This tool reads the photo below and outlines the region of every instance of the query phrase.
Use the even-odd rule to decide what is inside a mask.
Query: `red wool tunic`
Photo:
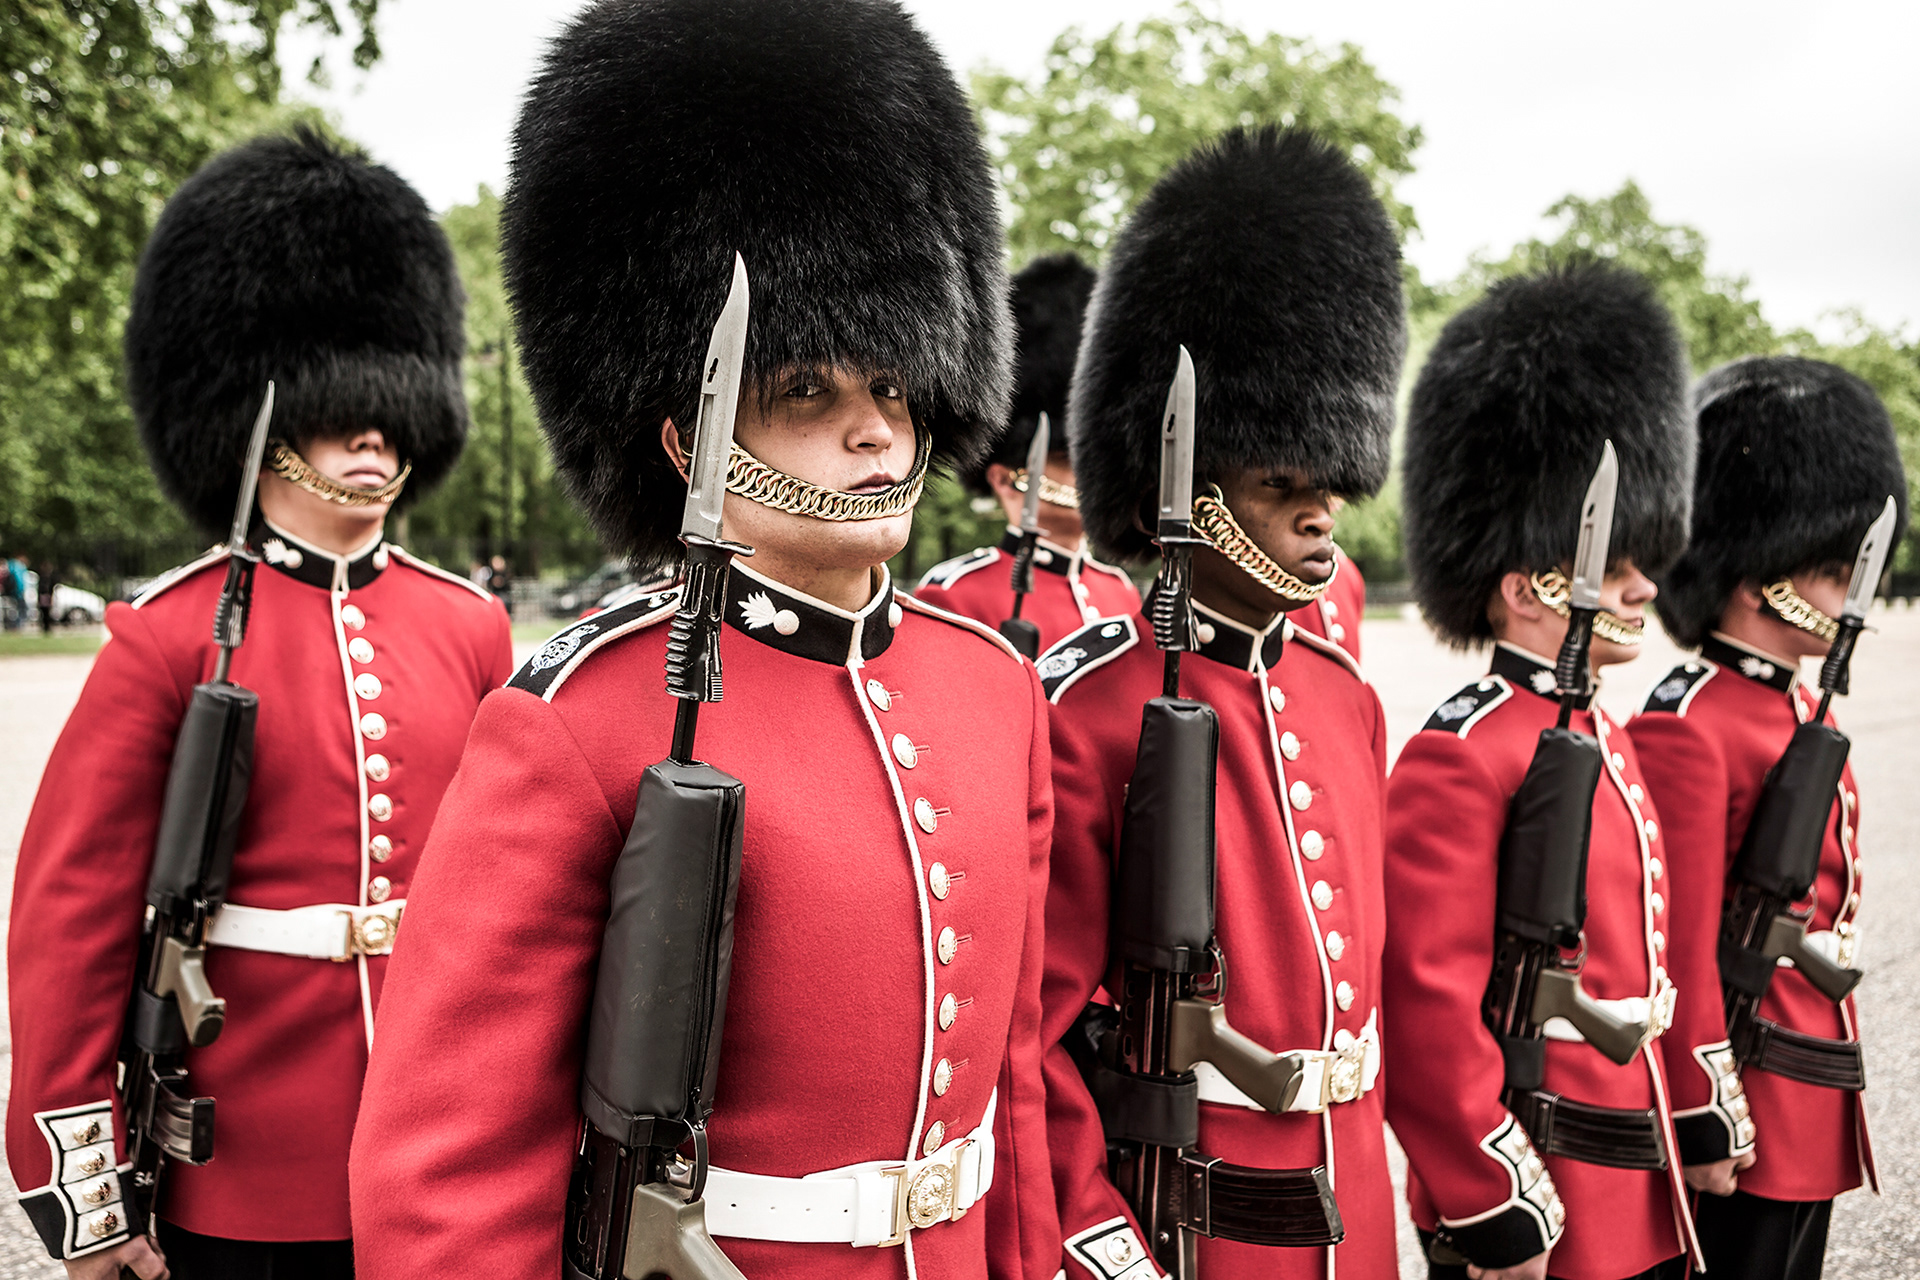
[[[1275,1052],[1342,1049],[1378,1037],[1385,916],[1381,879],[1386,728],[1380,704],[1346,652],[1279,619],[1259,633],[1201,608],[1202,648],[1181,662],[1181,696],[1206,701],[1219,713],[1216,931],[1228,963],[1227,1014],[1234,1027]],[[1144,703],[1161,692],[1163,659],[1144,615],[1091,625],[1044,654],[1038,667],[1052,697],[1057,817],[1048,921],[1046,1020],[1049,1123],[1062,1230],[1068,1239],[1069,1276],[1108,1278],[1100,1247],[1119,1224],[1135,1227],[1106,1172],[1105,1142],[1093,1100],[1060,1041],[1101,983],[1119,979],[1107,945],[1112,876]],[[1215,1101],[1226,1082],[1203,1080],[1198,1149],[1230,1163],[1269,1168],[1327,1167],[1348,1235],[1335,1249],[1280,1249],[1200,1239],[1200,1268],[1208,1280],[1248,1277],[1396,1277],[1393,1199],[1384,1146],[1377,1048],[1364,1072],[1369,1090],[1324,1112],[1277,1114]]]
[[[1336,577],[1319,599],[1290,615],[1297,628],[1342,646],[1357,662],[1361,659],[1361,627],[1366,607],[1366,585],[1364,577],[1356,564],[1336,547],[1339,558]]]
[[[1675,884],[1676,943],[1672,964],[1677,980],[1702,994],[1696,1005],[1702,1023],[1689,1044],[1667,1047],[1676,1113],[1704,1114],[1725,1110],[1713,1078],[1700,1063],[1709,1048],[1726,1042],[1715,946],[1729,874],[1769,770],[1785,749],[1797,725],[1812,719],[1820,695],[1798,683],[1797,665],[1715,635],[1700,656],[1684,662],[1653,688],[1642,711],[1627,726],[1648,770],[1648,786],[1666,816],[1667,846]],[[1756,1165],[1740,1174],[1740,1190],[1781,1201],[1825,1201],[1861,1185],[1863,1175],[1877,1187],[1861,1094],[1799,1083],[1757,1068],[1740,1072],[1756,1131]],[[1860,899],[1857,789],[1850,765],[1842,776],[1822,847],[1809,932],[1853,939]],[[1852,996],[1837,1006],[1792,968],[1781,968],[1761,1004],[1760,1015],[1797,1031],[1831,1040],[1858,1041],[1858,1019]]]
[[[229,903],[258,909],[400,904],[480,700],[512,672],[511,639],[504,609],[482,591],[382,543],[339,559],[268,527],[244,643],[232,660],[231,679],[260,694],[254,769],[232,874]],[[194,685],[211,678],[216,658],[211,625],[227,559],[222,549],[159,580],[133,603],[109,606],[106,642],[53,752],[23,838],[15,881],[8,955],[14,1059],[7,1136],[10,1167],[36,1225],[53,1224],[66,1256],[111,1247],[127,1239],[117,1188],[99,1208],[60,1189],[50,1139],[68,1148],[76,1120],[43,1129],[35,1117],[56,1112],[98,1116],[108,1162],[125,1167],[124,1131],[114,1093],[115,1065],[140,937],[146,884],[175,737]],[[387,956],[360,956],[350,963],[211,945],[206,977],[228,1006],[221,1038],[186,1055],[192,1090],[218,1099],[214,1160],[201,1168],[169,1164],[162,1180],[161,1215],[193,1232],[250,1240],[297,1241],[348,1237],[347,1152]],[[118,1229],[96,1232],[111,1212]],[[72,1174],[77,1148],[60,1159]]]
[[[1061,1249],[1048,1181],[1039,1039],[1041,936],[1052,808],[1044,703],[1034,671],[994,634],[882,588],[858,615],[816,602],[738,565],[732,571],[721,644],[726,697],[701,710],[696,755],[746,784],[744,855],[709,1156],[714,1168],[790,1179],[864,1162],[915,1160],[978,1130],[992,1106],[997,1154],[984,1206],[910,1234],[901,1248],[718,1237],[721,1248],[753,1279],[810,1276],[943,1280],[1054,1274]],[[632,822],[641,773],[666,755],[677,704],[663,689],[666,636],[678,591],[664,591],[603,611],[559,633],[483,706],[411,899],[407,941],[391,972],[352,1160],[357,1270],[364,1280],[466,1274],[481,1255],[489,1277],[518,1280],[558,1275],[566,1194],[578,1130],[582,1048],[615,862]]]
[[[1034,559],[1034,588],[1023,601],[1021,617],[1037,624],[1043,651],[1068,634],[1097,619],[1133,614],[1140,606],[1139,592],[1124,571],[1096,561],[1083,550],[1069,550],[1041,538]],[[930,604],[996,628],[1012,614],[1011,563],[1020,543],[1018,533],[1011,529],[997,547],[982,548],[937,565],[924,576],[913,595]]]
[[[1501,643],[1488,676],[1443,702],[1398,757],[1389,786],[1386,889],[1389,936],[1385,965],[1387,1066],[1396,1085],[1388,1097],[1387,1117],[1410,1159],[1409,1193],[1414,1220],[1421,1229],[1472,1228],[1546,1248],[1558,1231],[1551,1187],[1557,1187],[1566,1223],[1549,1260],[1550,1274],[1570,1280],[1618,1280],[1689,1250],[1692,1233],[1677,1161],[1666,1172],[1618,1169],[1548,1155],[1549,1187],[1536,1182],[1538,1156],[1503,1104],[1504,1059],[1480,1012],[1493,958],[1499,844],[1512,798],[1525,775],[1541,731],[1557,720],[1551,663]],[[1599,1000],[1656,1000],[1666,980],[1669,929],[1665,839],[1628,735],[1596,709],[1575,712],[1571,728],[1599,737],[1607,764],[1595,794],[1587,878],[1585,991]],[[1544,1089],[1590,1106],[1657,1111],[1666,1151],[1675,1150],[1658,1041],[1622,1067],[1581,1041],[1557,1039],[1549,1029]],[[1678,1003],[1719,996],[1682,989]]]

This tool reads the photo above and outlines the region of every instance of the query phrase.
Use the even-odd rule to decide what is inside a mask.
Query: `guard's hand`
[[[1550,1251],[1544,1251],[1521,1263],[1505,1268],[1482,1268],[1469,1264],[1466,1269],[1471,1280],[1546,1280],[1548,1261]]]
[[[144,1236],[138,1236],[109,1251],[64,1263],[69,1280],[118,1280],[124,1267],[142,1280],[166,1280],[170,1274],[164,1256],[154,1242]]]
[[[1744,1155],[1704,1164],[1683,1166],[1683,1177],[1687,1186],[1695,1190],[1723,1197],[1731,1195],[1737,1188],[1738,1172],[1752,1166],[1756,1159],[1755,1153],[1750,1151]]]

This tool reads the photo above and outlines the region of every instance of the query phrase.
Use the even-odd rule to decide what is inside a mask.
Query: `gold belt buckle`
[[[349,954],[342,961],[358,955],[377,955],[390,953],[397,934],[399,914],[374,913],[355,920],[351,912],[347,912],[349,924]]]
[[[893,1220],[894,1234],[879,1242],[881,1247],[903,1244],[911,1230],[920,1230],[963,1216],[965,1211],[957,1208],[960,1157],[973,1140],[967,1139],[960,1142],[946,1155],[927,1161],[909,1175],[909,1165],[894,1166],[882,1170],[883,1175],[895,1178],[896,1190]]]
[[[1366,1040],[1357,1038],[1350,1046],[1335,1052],[1328,1068],[1330,1101],[1334,1103],[1352,1102],[1362,1094]]]

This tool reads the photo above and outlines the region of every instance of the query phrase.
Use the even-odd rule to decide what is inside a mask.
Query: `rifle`
[[[1033,589],[1033,563],[1040,530],[1038,523],[1041,483],[1050,446],[1050,416],[1043,411],[1039,415],[1026,460],[1027,489],[1024,495],[1019,533],[1020,543],[1011,567],[1011,582],[1014,598],[1011,616],[998,625],[999,633],[1030,660],[1037,658],[1041,639],[1037,624],[1020,617],[1025,598]]]
[[[1337,1243],[1345,1234],[1324,1167],[1283,1171],[1230,1165],[1198,1153],[1198,1063],[1206,1061],[1267,1111],[1286,1112],[1297,1100],[1306,1072],[1301,1054],[1276,1055],[1232,1028],[1225,1019],[1225,961],[1215,938],[1215,796],[1219,727],[1213,707],[1178,695],[1180,655],[1199,646],[1191,606],[1191,555],[1205,541],[1192,533],[1194,372],[1184,346],[1163,419],[1158,540],[1163,556],[1151,607],[1156,644],[1165,652],[1162,695],[1145,703],[1135,767],[1127,794],[1114,887],[1113,935],[1122,970],[1118,1013],[1094,1005],[1068,1045],[1087,1074],[1108,1135],[1114,1183],[1127,1198],[1157,1260],[1180,1280],[1197,1274],[1197,1238],[1202,1235],[1264,1245],[1310,1247]]]
[[[149,1234],[164,1159],[202,1166],[213,1157],[215,1099],[189,1094],[185,1050],[212,1044],[225,1025],[225,1002],[210,989],[204,969],[207,924],[224,904],[252,771],[258,694],[228,680],[232,656],[243,640],[258,555],[247,546],[258,477],[274,403],[274,385],[270,381],[250,439],[227,548],[229,555],[212,631],[219,651],[213,680],[195,686],[177,736],[158,827],[139,959],[120,1056],[119,1084],[128,1133],[131,1192],[126,1198],[131,1233]]]
[[[669,756],[642,774],[632,828],[611,875],[611,904],[590,1012],[581,1092],[582,1124],[566,1208],[563,1256],[566,1280],[745,1280],[708,1233],[702,1197],[708,1172],[706,1121],[712,1114],[729,980],[744,825],[744,783],[693,757],[699,705],[723,697],[719,634],[731,561],[752,549],[721,538],[725,470],[733,436],[750,309],[745,263],[736,253],[730,294],[713,329],[706,360],[681,537],[686,547],[684,591],[669,630],[665,683],[678,704]]]
[[[1569,727],[1573,710],[1591,694],[1588,654],[1607,561],[1618,477],[1617,456],[1609,440],[1584,497],[1568,607],[1569,626],[1554,668],[1560,705],[1556,726],[1541,730],[1530,766],[1512,801],[1499,852],[1495,957],[1481,1011],[1500,1046],[1505,1064],[1505,1103],[1543,1151],[1592,1162],[1631,1168],[1664,1168],[1665,1154],[1651,1113],[1595,1108],[1543,1093],[1545,1058],[1544,1026],[1551,1017],[1564,1018],[1607,1058],[1624,1066],[1655,1033],[1653,1016],[1639,1021],[1620,1016],[1584,992],[1579,972],[1584,956],[1587,866],[1594,795],[1605,764],[1598,739]]]
[[[1724,907],[1719,947],[1719,963],[1729,1038],[1740,1063],[1761,1065],[1816,1084],[1855,1089],[1865,1087],[1856,1050],[1845,1055],[1849,1061],[1825,1064],[1839,1071],[1822,1073],[1819,1049],[1757,1014],[1781,958],[1789,960],[1824,995],[1839,1004],[1864,975],[1807,945],[1808,916],[1794,913],[1817,879],[1820,852],[1850,748],[1850,739],[1825,721],[1833,695],[1848,693],[1850,659],[1890,549],[1898,509],[1891,496],[1861,543],[1842,613],[1819,679],[1822,695],[1816,715],[1796,729],[1783,755],[1769,771],[1731,872],[1732,892]],[[1816,1061],[1797,1062],[1796,1046],[1812,1053]]]

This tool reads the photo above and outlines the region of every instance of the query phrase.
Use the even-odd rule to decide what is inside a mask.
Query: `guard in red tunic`
[[[1387,1116],[1410,1159],[1410,1203],[1435,1276],[1587,1280],[1684,1275],[1690,1239],[1658,1036],[1673,1010],[1666,841],[1628,735],[1585,697],[1565,726],[1598,742],[1603,759],[1593,795],[1585,871],[1584,962],[1567,961],[1603,1012],[1639,1028],[1616,1062],[1562,1017],[1544,1020],[1545,1041],[1500,1037],[1482,1015],[1508,905],[1504,851],[1513,799],[1560,710],[1556,679],[1587,487],[1611,440],[1618,462],[1617,496],[1589,659],[1595,669],[1634,657],[1654,589],[1647,575],[1669,565],[1685,544],[1693,451],[1684,357],[1671,319],[1638,275],[1594,265],[1505,280],[1447,324],[1417,382],[1407,431],[1404,524],[1414,595],[1438,636],[1455,647],[1494,645],[1489,674],[1444,699],[1396,760],[1388,795],[1386,1000]],[[1717,991],[1680,990],[1678,1001],[1717,1001]]]
[[[995,627],[1013,615],[1014,598],[1010,569],[1020,547],[1019,519],[1024,495],[1034,480],[1024,467],[1040,413],[1048,414],[1051,434],[1046,472],[1040,479],[1040,535],[1033,556],[1033,590],[1024,596],[1020,616],[1038,626],[1040,650],[1096,619],[1131,614],[1139,608],[1139,592],[1124,570],[1096,561],[1086,548],[1066,438],[1068,394],[1087,300],[1096,274],[1073,254],[1063,253],[1036,259],[1011,280],[1016,349],[1013,419],[987,460],[968,468],[961,479],[979,498],[996,498],[1007,513],[1010,528],[1001,542],[943,562],[927,572],[913,594],[923,601]]]
[[[1195,525],[1210,541],[1192,560],[1199,646],[1180,666],[1180,696],[1208,702],[1219,715],[1216,934],[1230,980],[1224,1001],[1233,1026],[1276,1054],[1297,1054],[1307,1081],[1286,1113],[1269,1114],[1207,1062],[1198,1065],[1198,1155],[1263,1170],[1325,1168],[1346,1233],[1338,1247],[1280,1249],[1210,1237],[1197,1240],[1197,1273],[1207,1280],[1278,1276],[1394,1277],[1396,1269],[1392,1194],[1382,1134],[1380,972],[1384,919],[1381,876],[1386,728],[1380,704],[1346,651],[1293,625],[1291,611],[1312,607],[1333,569],[1333,495],[1370,495],[1386,479],[1393,398],[1404,347],[1400,261],[1391,225],[1364,178],[1345,156],[1306,131],[1234,131],[1182,162],[1155,186],[1117,242],[1094,299],[1073,402],[1072,443],[1090,534],[1126,561],[1150,556],[1162,410],[1180,346],[1191,352],[1195,381]],[[1048,923],[1046,1033],[1051,1043],[1068,1035],[1088,1004],[1121,987],[1108,927],[1120,825],[1146,701],[1162,691],[1162,660],[1147,613],[1093,623],[1055,645],[1038,664],[1052,703],[1057,817]],[[1067,1045],[1055,1044],[1048,1061],[1050,1139],[1072,1276],[1136,1280],[1159,1273],[1110,1174],[1102,1117]]]
[[[1774,1027],[1767,1054],[1736,1071],[1723,1014],[1716,943],[1734,859],[1745,840],[1763,783],[1799,726],[1813,719],[1821,693],[1800,683],[1800,659],[1828,653],[1861,540],[1891,495],[1904,517],[1907,489],[1888,412],[1865,382],[1831,365],[1792,356],[1740,360],[1709,373],[1694,393],[1700,444],[1692,544],[1662,582],[1660,620],[1679,643],[1699,650],[1656,684],[1629,727],[1662,812],[1674,891],[1672,970],[1696,1016],[1683,1040],[1670,1033],[1667,1056],[1680,1143],[1690,1163],[1705,1163],[1754,1146],[1752,1167],[1697,1198],[1694,1210],[1708,1267],[1714,1275],[1809,1280],[1821,1272],[1832,1199],[1875,1176],[1862,1104],[1859,1023],[1852,995],[1836,1004],[1793,967],[1777,967],[1757,1013]],[[1854,966],[1861,891],[1858,791],[1849,765],[1831,799],[1812,892],[1794,911],[1807,917],[1809,940],[1845,968]]]
[[[749,22],[715,23],[707,0],[641,0],[589,7],[555,41],[519,119],[502,240],[528,371],[554,453],[611,548],[648,566],[676,562],[708,344],[737,253],[752,284],[744,368],[724,505],[724,536],[754,549],[732,567],[719,636],[725,697],[700,709],[697,756],[744,785],[744,839],[712,1116],[705,1128],[704,1222],[726,1259],[747,1276],[972,1280],[1054,1275],[1061,1263],[1045,1140],[1038,1010],[1051,795],[1045,703],[1034,670],[991,630],[896,593],[883,564],[905,544],[928,464],[972,460],[1004,421],[1011,380],[1005,273],[991,175],[967,98],[922,31],[891,0],[763,0]],[[582,1140],[582,1058],[616,859],[630,835],[642,773],[668,751],[679,703],[663,689],[671,617],[684,588],[666,588],[562,630],[484,705],[415,891],[382,1016],[352,1163],[357,1262],[363,1280],[466,1274],[530,1280],[561,1275],[570,1178]]]
[[[260,555],[245,635],[229,675],[259,695],[253,771],[226,903],[209,927],[206,978],[227,1006],[224,1034],[185,1058],[192,1091],[217,1099],[212,1163],[166,1163],[159,1185],[157,1238],[175,1277],[265,1277],[297,1261],[304,1276],[349,1276],[347,1153],[382,982],[417,860],[481,698],[512,672],[506,614],[486,594],[382,541],[382,523],[403,482],[411,495],[448,472],[464,439],[462,299],[449,246],[420,197],[391,171],[305,133],[254,141],[208,163],[167,204],[141,260],[126,337],[130,391],[144,441],[163,485],[198,526],[224,529],[233,519],[250,428],[270,378],[278,391],[252,546]],[[216,668],[213,619],[228,557],[224,547],[159,579],[131,603],[109,606],[106,641],[52,755],[23,839],[14,887],[8,957],[14,1058],[7,1133],[9,1164],[30,1217],[73,1276],[160,1275],[162,1261],[146,1238],[132,1238],[116,1169],[126,1172],[126,1128],[115,1084],[159,815],[177,732],[192,689]]]

